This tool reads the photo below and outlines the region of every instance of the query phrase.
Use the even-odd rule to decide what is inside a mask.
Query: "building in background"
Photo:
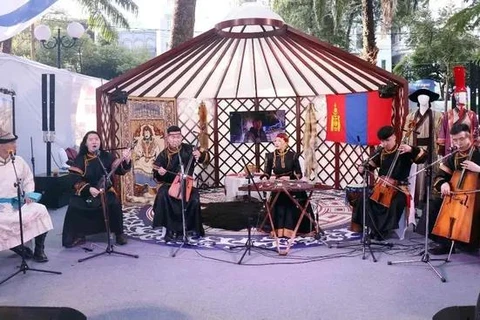
[[[118,30],[118,44],[123,47],[133,50],[134,49],[144,49],[149,52],[151,59],[157,55],[157,30],[147,29],[133,29],[129,30]]]

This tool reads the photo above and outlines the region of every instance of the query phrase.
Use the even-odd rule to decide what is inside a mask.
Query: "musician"
[[[47,232],[53,228],[52,222],[48,212],[45,206],[34,202],[32,193],[34,190],[34,177],[28,165],[24,159],[19,156],[15,156],[12,162],[12,157],[16,151],[16,144],[17,136],[0,129],[0,241],[0,251],[10,249],[21,256],[23,252],[25,259],[33,259],[38,262],[47,262],[48,259],[44,251],[44,243],[46,238]],[[28,241],[34,238],[35,246],[34,252],[27,246],[21,246],[19,215],[18,209],[14,205],[18,201],[16,184],[17,180],[17,175],[21,182],[25,196],[24,202],[21,206],[23,226],[23,235],[24,241]]]
[[[366,223],[370,230],[372,236],[378,240],[383,240],[387,238],[391,230],[398,228],[398,223],[407,204],[408,196],[407,181],[412,163],[421,163],[425,162],[427,155],[426,151],[421,148],[405,144],[398,144],[393,126],[384,126],[378,130],[377,135],[381,143],[382,150],[371,159],[367,164],[359,166],[358,171],[362,174],[365,169],[370,170],[379,169],[378,173],[379,177],[376,183],[381,183],[396,189],[396,192],[389,206],[387,207],[368,198],[365,209],[366,215]],[[363,226],[363,200],[354,209],[352,221]],[[397,154],[398,158],[391,171],[391,177],[386,177]]]
[[[471,130],[467,124],[463,123],[458,123],[453,125],[450,131],[451,139],[454,145],[458,148],[458,152],[447,158],[440,166],[438,174],[435,176],[433,186],[443,196],[449,195],[451,191],[451,186],[449,182],[455,171],[466,169],[473,172],[480,172],[480,152],[472,141]],[[438,255],[448,253],[450,248],[448,239],[431,234],[430,238],[436,242],[437,245],[428,250],[431,254]],[[432,206],[430,224],[430,232],[431,232],[438,215],[443,199],[437,199]],[[473,239],[469,245],[462,247],[468,251],[475,250],[479,239]],[[466,160],[471,149],[475,147],[471,160]],[[476,212],[477,218],[473,220],[478,221],[478,212]]]
[[[152,227],[166,227],[166,233],[164,238],[166,242],[183,235],[182,210],[182,200],[174,198],[169,195],[169,190],[178,174],[181,173],[180,159],[187,176],[185,182],[185,187],[189,183],[193,183],[193,180],[188,180],[193,176],[195,163],[204,163],[208,161],[208,151],[203,149],[197,150],[190,145],[182,142],[183,137],[179,126],[171,126],[167,129],[166,148],[160,152],[153,164],[153,176],[160,185],[153,206],[154,216]],[[204,236],[204,231],[201,218],[200,199],[198,190],[192,185],[189,201],[184,202],[185,209],[185,218],[186,230],[192,232],[194,236]],[[178,184],[171,188],[180,188]],[[189,162],[192,164],[188,167]]]
[[[263,129],[262,124],[262,120],[260,119],[254,119],[252,125],[252,126],[249,130],[245,135],[244,140],[245,143],[252,142],[257,143],[264,142],[268,142],[267,137],[265,132]]]
[[[106,191],[104,189],[105,176],[111,172],[112,168],[119,164],[114,173],[122,176],[131,169],[131,153],[130,149],[123,150],[121,159],[115,159],[114,155],[104,150],[102,142],[98,133],[94,131],[88,131],[83,138],[78,154],[69,170],[70,182],[76,193],[71,197],[64,221],[62,243],[64,247],[69,248],[86,243],[85,236],[105,231],[106,227],[100,193],[105,191],[105,196],[110,229],[115,235],[116,245],[126,245],[127,239],[123,230],[123,217],[122,206],[110,181],[106,183]]]
[[[296,180],[302,178],[302,172],[299,161],[299,155],[288,148],[289,137],[284,133],[279,133],[274,140],[275,151],[266,154],[265,159],[266,159],[264,172],[270,180]],[[275,231],[278,237],[291,237],[301,213],[301,211],[286,194],[281,193],[276,202],[272,212]],[[310,204],[298,230],[298,234],[306,234],[313,231],[313,225],[306,215],[310,214],[313,220],[313,212]],[[291,193],[303,206],[307,197],[306,192],[301,192]],[[277,194],[272,191],[271,198],[272,200]]]

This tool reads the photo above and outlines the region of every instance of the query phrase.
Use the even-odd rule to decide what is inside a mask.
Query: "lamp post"
[[[46,146],[46,165],[47,176],[51,176],[51,145],[55,139],[55,74],[42,74],[42,129]],[[35,38],[39,40],[44,48],[49,49],[57,48],[57,68],[61,69],[61,48],[71,48],[76,44],[78,39],[84,34],[84,28],[79,22],[72,22],[67,27],[67,32],[68,36],[61,36],[60,28],[57,28],[57,34],[50,42],[51,32],[49,27],[45,25],[40,25],[35,28],[34,33]],[[50,112],[49,121],[47,121],[47,108]]]
[[[53,38],[50,42],[49,40],[51,36],[51,31],[49,27],[45,25],[39,25],[35,28],[34,33],[35,38],[40,41],[44,48],[49,49],[57,48],[57,68],[61,68],[61,48],[72,48],[76,44],[78,39],[82,36],[85,30],[81,24],[77,22],[71,22],[67,27],[67,33],[69,37],[65,36],[61,36],[60,32],[60,28],[57,28],[57,36],[53,36]]]

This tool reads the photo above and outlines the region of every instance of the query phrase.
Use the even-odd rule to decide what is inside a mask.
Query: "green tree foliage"
[[[361,0],[340,0],[336,1],[320,0],[273,0],[273,10],[283,18],[285,22],[306,33],[343,48],[348,49],[350,41],[350,31],[353,24],[360,16],[361,12]]]
[[[459,31],[452,26],[445,23],[452,14],[452,9],[445,9],[440,12],[438,19],[432,18],[430,12],[426,10],[420,12],[415,19],[410,19],[409,24],[411,32],[406,44],[411,48],[415,48],[413,53],[405,57],[400,63],[395,66],[393,72],[404,77],[410,81],[421,79],[431,79],[441,84],[443,93],[443,87],[448,77],[450,83],[452,80],[451,71],[453,66],[457,64],[463,65],[479,56],[480,40],[472,34],[466,31]]]
[[[129,24],[123,12],[129,12],[134,14],[138,14],[138,7],[133,0],[76,0],[84,9],[88,14],[87,24],[89,28],[100,33],[101,37],[110,42],[116,38],[116,33],[114,27],[129,28]]]
[[[476,28],[480,25],[480,0],[471,0],[469,5],[464,9],[459,11],[453,15],[448,19],[447,24],[452,27],[457,31],[468,30],[472,30]],[[463,1],[467,2],[466,0]]]
[[[147,49],[137,49],[131,50],[108,42],[101,38],[94,42],[92,35],[87,33],[80,40],[73,48],[61,48],[61,56],[62,68],[92,76],[106,79],[110,79],[117,76],[142,63],[147,61],[151,58]],[[13,54],[31,59],[31,50],[32,36],[29,30],[26,30],[14,38],[13,47]],[[56,49],[45,49],[38,41],[34,40],[34,44],[36,48],[35,60],[41,63],[56,67],[57,52]],[[42,23],[46,24],[51,28],[52,32],[60,28],[63,36],[69,22],[65,16],[55,20],[43,20]]]
[[[81,56],[81,73],[84,74],[105,79],[111,79],[122,74],[131,69],[149,60],[150,58],[148,51],[146,49],[134,50],[125,49],[115,44],[95,45],[92,44],[91,48],[85,48]]]

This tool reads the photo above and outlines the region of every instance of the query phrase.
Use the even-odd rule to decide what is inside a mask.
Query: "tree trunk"
[[[175,0],[174,11],[172,22],[172,28],[170,42],[170,47],[171,49],[188,40],[192,38],[194,33],[195,15],[196,0]]]
[[[376,45],[375,32],[375,26],[373,4],[373,0],[362,0],[362,13],[363,35],[363,58],[369,62],[375,65],[377,59],[378,49]]]
[[[1,43],[1,52],[9,54],[11,54],[12,50],[12,38],[6,40],[2,42]]]

